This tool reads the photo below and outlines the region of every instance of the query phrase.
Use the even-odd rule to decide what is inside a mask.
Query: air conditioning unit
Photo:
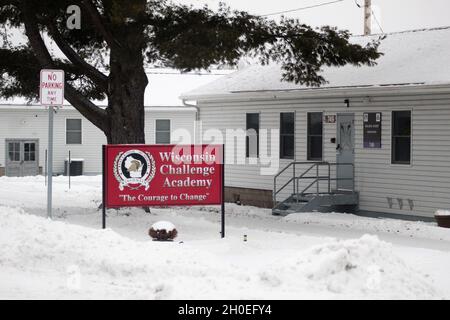
[[[83,175],[84,159],[71,159],[70,168],[70,175],[73,176],[78,176]],[[69,159],[66,159],[64,165],[64,175],[67,176],[69,171],[68,172],[69,164]]]

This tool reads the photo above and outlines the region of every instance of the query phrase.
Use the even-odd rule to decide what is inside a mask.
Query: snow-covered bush
[[[175,239],[178,233],[175,227],[171,222],[164,221],[160,221],[155,223],[150,227],[149,234],[152,239],[162,241],[166,241]]]
[[[450,210],[438,210],[435,212],[435,216],[450,216]]]

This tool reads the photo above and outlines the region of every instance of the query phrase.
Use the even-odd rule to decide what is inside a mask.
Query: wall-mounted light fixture
[[[351,107],[350,106],[350,100],[349,99],[345,99],[344,102],[345,103],[347,108]]]
[[[370,96],[367,96],[363,98],[363,104],[367,105],[371,103],[372,101]]]

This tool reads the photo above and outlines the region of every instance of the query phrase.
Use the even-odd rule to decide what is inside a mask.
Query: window
[[[294,132],[295,124],[294,126],[295,113],[280,113],[280,159],[294,159],[294,147],[295,141],[294,136]]]
[[[8,144],[8,148],[9,158],[10,161],[20,161],[20,143],[12,142]]]
[[[34,161],[36,160],[36,156],[35,143],[24,143],[24,161]]]
[[[323,114],[320,112],[315,112],[311,113],[308,113],[307,120],[307,160],[322,161],[323,155]]]
[[[392,111],[392,133],[391,156],[393,164],[411,164],[411,111]]]
[[[157,119],[156,121],[155,130],[156,128],[155,135],[155,143],[158,144],[170,144],[171,139],[170,136],[170,120],[166,120]]]
[[[66,119],[66,144],[82,144],[82,123],[81,119]]]
[[[260,117],[259,113],[246,113],[246,128],[247,132],[246,139],[246,157],[259,157],[259,135]]]

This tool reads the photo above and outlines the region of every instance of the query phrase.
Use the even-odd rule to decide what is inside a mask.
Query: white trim
[[[65,141],[65,145],[70,146],[84,145],[83,144],[84,139],[83,134],[84,130],[83,125],[83,118],[67,117],[65,117],[64,120],[64,127]],[[67,143],[67,120],[80,120],[81,128],[81,143]]]
[[[169,121],[169,145],[172,141],[172,119],[162,118],[155,118],[154,121],[154,144],[157,144],[162,145],[166,143],[157,143],[156,138],[157,130],[156,126],[156,122],[159,120],[165,120]],[[164,132],[166,132],[165,130]]]
[[[359,87],[332,87],[312,88],[288,90],[246,91],[248,92],[233,92],[213,94],[202,94],[184,95],[180,97],[187,100],[202,101],[212,101],[210,102],[221,101],[233,102],[240,101],[261,101],[297,99],[307,98],[318,99],[336,97],[346,97],[351,96],[354,98],[370,96],[380,96],[389,95],[396,96],[416,94],[425,94],[450,93],[450,84],[446,83],[444,84],[414,84],[383,86]]]
[[[390,140],[390,154],[389,165],[392,167],[397,167],[412,168],[413,166],[413,158],[414,160],[413,153],[413,107],[409,107],[411,108],[395,108],[390,110],[390,130],[389,128],[390,134],[389,136]],[[410,160],[409,164],[405,163],[406,164],[398,163],[393,163],[393,153],[392,155],[393,147],[392,137],[393,135],[393,112],[398,112],[401,111],[409,111],[411,116],[410,123],[411,121],[410,136]]]

